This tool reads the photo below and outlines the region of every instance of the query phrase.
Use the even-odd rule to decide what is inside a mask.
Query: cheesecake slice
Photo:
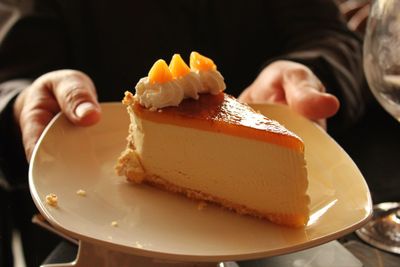
[[[129,128],[128,145],[119,158],[116,168],[118,174],[135,183],[147,183],[172,192],[183,194],[190,198],[215,203],[239,213],[263,218],[278,224],[295,227],[306,226],[309,216],[309,197],[306,192],[308,184],[303,142],[297,135],[291,132],[275,121],[271,120],[225,93],[223,79],[212,61],[198,54],[192,54],[190,69],[178,55],[174,57],[169,66],[163,61],[156,62],[148,76],[140,81],[136,88],[136,95],[126,91],[123,101],[127,108],[131,121]],[[168,94],[167,100],[159,95],[152,98],[151,94]],[[179,102],[174,98],[177,94],[180,98]],[[175,89],[180,92],[168,92]]]

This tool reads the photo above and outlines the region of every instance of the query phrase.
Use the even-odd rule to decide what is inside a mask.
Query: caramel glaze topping
[[[172,124],[177,126],[190,127],[202,130],[227,134],[240,137],[253,139],[267,142],[304,152],[304,143],[298,136],[286,129],[278,123],[253,110],[250,106],[239,102],[233,97],[225,93],[221,93],[216,95],[206,94],[201,94],[198,100],[189,98],[182,101],[178,107],[166,107],[156,111],[147,109],[134,100],[133,95],[127,91],[123,103],[131,106],[136,115],[144,119],[160,123]]]

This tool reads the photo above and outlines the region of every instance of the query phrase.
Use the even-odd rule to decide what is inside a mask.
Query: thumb
[[[339,100],[333,95],[325,92],[325,88],[317,77],[308,69],[290,69],[283,72],[283,85],[288,105],[294,109],[295,111],[312,120],[317,120],[327,118],[333,116],[339,110]]]
[[[94,124],[100,120],[100,106],[97,100],[97,96],[94,84],[88,76],[81,72],[72,70],[63,70],[57,75],[61,75],[59,79],[54,79],[55,83],[53,86],[53,92],[61,109],[71,122],[80,126],[86,126]]]

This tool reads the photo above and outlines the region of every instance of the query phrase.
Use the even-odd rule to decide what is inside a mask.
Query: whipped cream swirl
[[[135,96],[141,105],[150,109],[157,109],[169,106],[178,106],[184,98],[189,98],[198,99],[200,93],[209,93],[215,95],[225,90],[226,87],[223,76],[216,70],[208,70],[206,71],[192,71],[186,75],[164,83],[151,83],[147,77],[141,78],[135,87],[136,91]]]

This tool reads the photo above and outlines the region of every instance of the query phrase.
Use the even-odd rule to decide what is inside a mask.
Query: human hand
[[[266,67],[249,87],[247,87],[239,97],[239,101],[250,103],[276,103],[285,104],[302,115],[318,123],[326,130],[326,118],[333,116],[339,110],[339,102],[337,98],[331,94],[325,93],[325,88],[320,81],[309,68],[299,63],[285,60],[280,60],[272,63]]]
[[[28,162],[30,161],[34,147],[44,129],[51,120],[58,112],[62,111],[73,124],[80,126],[86,126],[91,125],[99,121],[100,117],[100,109],[94,84],[88,76],[81,72],[73,70],[59,70],[45,74],[37,79],[28,87],[21,92],[17,98],[13,106],[14,118],[21,131],[23,144]]]

